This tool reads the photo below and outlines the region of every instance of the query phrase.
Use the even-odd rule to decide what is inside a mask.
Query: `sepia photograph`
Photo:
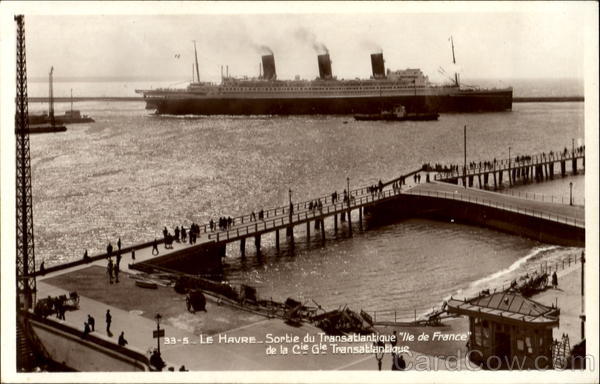
[[[159,2],[10,2],[0,3],[1,289],[2,382],[466,382],[598,382],[598,2]]]

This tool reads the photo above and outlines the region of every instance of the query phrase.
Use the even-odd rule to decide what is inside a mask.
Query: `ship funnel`
[[[373,77],[377,79],[380,78],[385,78],[385,69],[384,64],[383,53],[374,53],[376,54],[371,54],[371,60],[373,75]]]
[[[262,58],[263,74],[263,78],[269,80],[275,80],[276,78],[276,70],[275,66],[274,55],[272,54],[268,54],[270,55],[263,55]]]
[[[319,77],[322,79],[331,79],[332,77],[331,61],[329,55],[330,54],[322,54],[318,56]]]

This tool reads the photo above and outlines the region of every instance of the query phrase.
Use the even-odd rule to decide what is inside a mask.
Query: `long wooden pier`
[[[487,189],[491,188],[493,181],[493,189],[497,191],[503,184],[503,176],[505,172],[510,186],[519,182],[524,184],[535,181],[539,182],[554,178],[558,173],[558,169],[555,173],[555,165],[560,166],[560,175],[564,177],[567,173],[567,164],[571,163],[571,174],[578,174],[578,161],[581,160],[583,168],[585,168],[585,147],[577,147],[570,151],[554,152],[544,153],[531,156],[519,156],[499,161],[472,163],[467,166],[456,166],[447,171],[432,169],[437,172],[434,176],[434,180],[458,184],[460,180],[463,186],[473,187],[477,177],[477,187]]]

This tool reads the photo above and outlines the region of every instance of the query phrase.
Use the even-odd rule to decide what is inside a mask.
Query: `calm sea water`
[[[507,157],[509,145],[512,156],[561,149],[574,141],[584,144],[583,103],[515,104],[512,113],[443,114],[438,122],[356,122],[350,116],[254,117],[162,117],[150,115],[141,102],[84,102],[75,107],[97,119],[95,123],[69,126],[68,133],[35,135],[31,139],[36,247],[36,259],[45,261],[47,266],[81,257],[85,248],[93,255],[119,236],[125,245],[159,237],[163,227],[208,221],[212,217],[237,214],[285,204],[290,188],[296,201],[343,190],[348,176],[352,186],[367,185],[420,167],[425,162],[462,163],[463,125],[468,129],[468,158],[475,161]],[[250,244],[247,260],[241,261],[236,243],[228,249],[226,278],[235,283],[242,282],[257,286],[261,296],[282,300],[288,297],[313,300],[329,308],[346,304],[368,310],[397,310],[399,317],[411,317],[414,311],[423,312],[449,295],[466,295],[488,286],[500,286],[527,269],[537,268],[541,262],[581,252],[577,249],[552,246],[486,229],[450,223],[413,219],[391,224],[347,237],[344,232],[328,233],[325,247],[315,237],[308,243],[299,227],[295,250],[274,251],[274,238],[263,238],[263,257],[256,258]],[[569,194],[560,180],[553,184],[545,184],[543,193],[556,196]],[[30,111],[46,109],[44,104],[30,103]],[[68,102],[55,106],[58,112],[69,108]],[[576,185],[583,185],[583,176],[574,178]],[[583,187],[574,191],[582,200]]]

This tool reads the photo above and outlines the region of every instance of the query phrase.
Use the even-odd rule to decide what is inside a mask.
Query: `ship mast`
[[[55,126],[54,106],[53,103],[53,67],[52,65],[49,75],[49,115],[50,121],[52,126]]]
[[[459,86],[458,74],[456,71],[456,64],[454,46],[453,41],[453,37],[451,36],[450,38],[452,50],[453,63],[455,67],[455,84],[458,88]]]
[[[198,82],[200,82],[200,78],[199,74],[198,63],[197,53],[196,46],[196,42],[195,40],[193,41],[194,45],[195,60],[196,70],[196,75]]]

